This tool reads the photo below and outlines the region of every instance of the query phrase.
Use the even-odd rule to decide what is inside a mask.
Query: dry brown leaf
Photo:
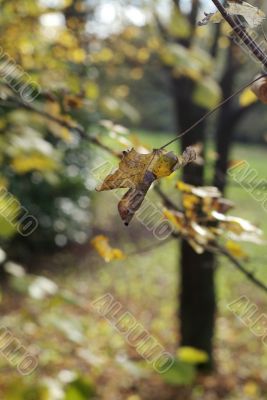
[[[140,154],[134,149],[123,153],[123,157],[119,164],[119,168],[114,173],[110,174],[105,178],[104,182],[95,189],[99,191],[111,190],[119,188],[127,188],[129,189],[118,204],[118,209],[121,217],[125,224],[128,225],[132,219],[135,213],[140,207],[152,183],[157,179],[168,176],[177,169],[196,159],[196,154],[193,148],[188,147],[184,152],[182,156],[178,157],[172,152],[167,152],[164,150],[154,150],[148,154]]]

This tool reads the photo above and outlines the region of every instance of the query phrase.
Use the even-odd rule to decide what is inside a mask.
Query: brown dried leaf
[[[118,188],[129,188],[128,192],[123,197],[119,203],[118,207],[120,215],[125,224],[128,225],[135,213],[140,207],[152,183],[157,179],[168,176],[177,169],[196,159],[196,153],[192,148],[188,147],[181,157],[177,157],[173,152],[167,152],[164,150],[155,150],[148,154],[139,154],[134,148],[127,152],[123,152],[123,157],[119,164],[119,168],[113,173],[108,175],[105,179],[103,183],[96,188],[97,191],[101,191],[110,190]]]

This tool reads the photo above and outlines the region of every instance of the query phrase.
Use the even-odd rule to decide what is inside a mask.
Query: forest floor
[[[267,346],[231,312],[228,305],[242,296],[246,296],[250,302],[258,307],[257,312],[259,316],[266,311],[266,294],[252,284],[224,258],[218,259],[216,277],[217,299],[216,334],[214,340],[216,370],[210,375],[199,375],[191,385],[169,383],[174,377],[160,375],[152,369],[114,328],[111,324],[92,307],[92,303],[102,296],[110,294],[168,351],[174,354],[179,340],[176,302],[179,283],[178,265],[179,247],[177,241],[170,241],[149,251],[141,250],[155,242],[153,235],[149,233],[136,221],[128,228],[123,226],[117,214],[116,199],[108,193],[95,194],[93,200],[94,214],[94,233],[102,233],[110,237],[111,244],[122,249],[127,253],[137,252],[125,260],[107,263],[102,260],[87,246],[71,253],[65,251],[43,259],[41,277],[25,273],[18,267],[11,268],[7,284],[8,290],[3,291],[1,302],[1,326],[9,327],[10,331],[31,354],[38,354],[38,368],[28,376],[21,376],[16,369],[16,364],[0,355],[0,400],[87,400],[91,399],[112,400],[236,400],[267,400]],[[266,211],[250,194],[237,184],[232,182],[226,195],[237,204],[232,214],[248,219],[263,229],[267,238],[267,226]],[[262,179],[265,175],[266,148],[256,146],[235,145],[232,159],[247,160]],[[266,246],[243,244],[250,257],[247,268],[256,273],[257,277],[267,282],[267,261]],[[175,201],[180,196],[173,188],[177,176],[164,180],[163,187]],[[181,367],[175,372],[181,384],[192,371]],[[155,145],[155,136],[141,134],[146,142]],[[158,134],[157,139],[159,146],[166,139]],[[210,163],[214,158],[214,152],[209,148]],[[99,157],[106,157],[101,153]]]

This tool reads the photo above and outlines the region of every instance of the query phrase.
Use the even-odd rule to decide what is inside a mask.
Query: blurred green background
[[[178,240],[169,240],[160,244],[148,230],[135,218],[128,228],[120,220],[117,210],[117,197],[108,192],[95,193],[96,181],[92,170],[107,161],[116,167],[117,161],[104,147],[120,152],[130,147],[153,149],[162,146],[198,115],[202,115],[258,74],[261,68],[239,45],[234,44],[226,24],[201,27],[196,25],[205,12],[215,11],[211,1],[111,0],[0,0],[0,157],[1,163],[0,186],[10,197],[0,197],[1,328],[6,327],[26,350],[38,358],[38,365],[33,373],[23,376],[4,354],[0,341],[0,400],[172,400],[267,399],[266,345],[232,314],[227,305],[243,295],[258,307],[258,316],[266,310],[266,294],[250,282],[225,258],[219,257],[215,261],[216,320],[213,344],[215,365],[213,371],[198,373],[197,358],[189,360],[177,356],[177,346],[180,341],[180,320],[177,316],[180,288],[179,262],[181,254]],[[202,147],[201,184],[209,185],[216,184],[236,206],[232,214],[247,219],[267,233],[266,210],[240,185],[227,177],[227,168],[238,160],[246,160],[257,173],[258,180],[266,178],[266,108],[250,90],[246,89],[191,134],[192,143]],[[165,374],[157,374],[113,327],[89,306],[93,301],[110,292],[176,360],[173,368]],[[266,245],[247,244],[243,246],[249,257],[247,269],[266,283]],[[117,247],[129,256],[125,259],[107,263],[92,249],[91,240],[97,235],[107,235],[112,247]],[[185,177],[179,170],[163,181],[160,187],[176,205],[180,203],[180,195],[175,186],[176,181]],[[19,234],[19,221],[24,209],[38,221],[38,226],[29,236]],[[147,197],[160,208],[162,200],[151,190]],[[180,155],[184,145],[176,142],[169,149]],[[29,102],[22,97],[25,86],[32,94]],[[264,1],[252,1],[253,5],[267,11]],[[259,42],[265,39],[260,28],[255,33]],[[226,165],[219,164],[221,149]]]

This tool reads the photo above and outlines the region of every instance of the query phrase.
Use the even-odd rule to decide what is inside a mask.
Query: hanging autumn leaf
[[[119,188],[127,188],[129,189],[118,204],[118,209],[121,217],[125,224],[128,225],[136,212],[140,207],[149,189],[154,181],[163,177],[167,177],[177,169],[196,159],[196,155],[195,151],[192,147],[188,147],[180,157],[176,156],[173,152],[167,152],[161,149],[157,149],[148,154],[140,154],[134,149],[123,152],[123,157],[119,164],[119,168],[113,173],[108,175],[105,179],[103,183],[96,188],[97,191],[111,190]]]
[[[125,258],[124,254],[121,250],[116,248],[112,248],[109,244],[109,240],[106,236],[102,235],[98,235],[91,240],[91,244],[98,253],[106,262],[110,262],[114,260],[121,260]]]

